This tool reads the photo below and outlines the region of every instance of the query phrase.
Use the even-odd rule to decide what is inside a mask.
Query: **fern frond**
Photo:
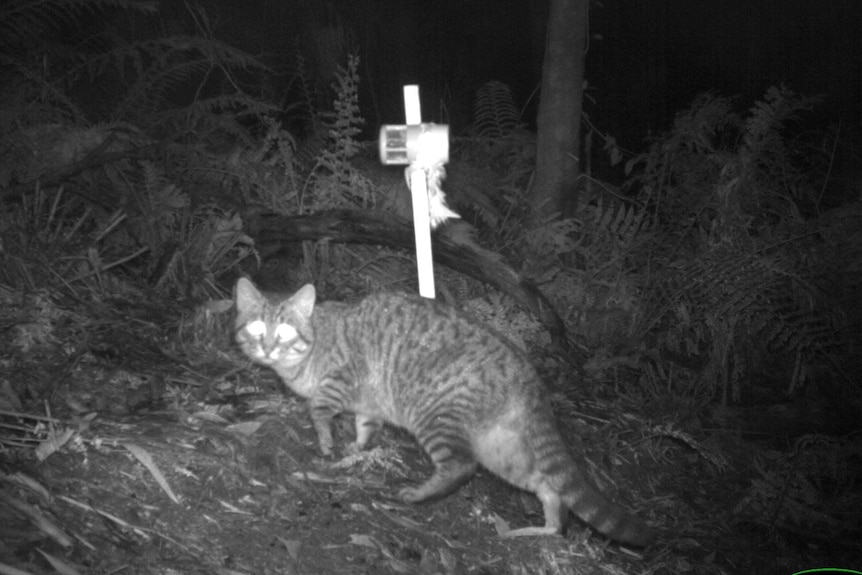
[[[35,40],[39,41],[52,31],[59,29],[69,30],[69,26],[75,26],[82,18],[93,15],[104,8],[113,8],[138,11],[144,13],[156,13],[158,9],[158,2],[154,0],[18,0],[6,3],[0,10],[0,49],[7,49],[14,45],[29,44]]]
[[[858,509],[862,501],[859,494],[858,463],[862,455],[862,441],[857,433],[838,438],[822,435],[806,435],[799,438],[791,449],[784,451],[769,450],[756,453],[753,465],[757,473],[743,497],[735,507],[733,513],[743,518],[763,524],[770,529],[778,527],[793,531],[817,532],[823,536],[838,540],[858,534],[861,522],[857,513],[847,511]],[[811,409],[811,418],[815,415],[815,410]]]
[[[320,151],[311,175],[307,183],[308,198],[300,198],[300,209],[304,210],[307,205],[314,210],[337,207],[370,207],[376,201],[371,181],[351,164],[352,159],[360,149],[357,138],[365,121],[361,116],[358,99],[359,85],[359,57],[352,53],[348,58],[347,67],[339,67],[334,88],[337,97],[333,103],[334,113],[323,122],[328,130],[328,139],[326,147]]]
[[[733,110],[733,98],[710,93],[705,93],[697,96],[689,109],[677,114],[671,134],[671,138],[666,145],[666,149],[671,149],[679,147],[698,152],[711,152],[716,150],[716,144],[714,139],[722,130],[736,127],[740,120]]]
[[[615,245],[630,245],[637,240],[640,235],[648,231],[651,225],[651,220],[647,211],[638,205],[621,202],[612,202],[603,198],[595,204],[585,207],[585,213],[592,213],[592,219],[596,233],[605,238],[613,238]]]
[[[690,261],[675,280],[675,294],[669,297],[686,311],[685,317],[677,313],[672,331],[677,334],[664,340],[674,352],[683,353],[707,349],[708,373],[730,398],[739,399],[740,381],[757,357],[767,353],[799,359],[805,366],[828,357],[838,342],[835,328],[817,300],[799,296],[817,292],[816,286],[796,273],[778,258],[748,253],[726,247],[714,250]],[[804,373],[790,387],[805,384]]]
[[[495,140],[506,137],[516,130],[521,124],[520,112],[515,104],[511,89],[508,85],[498,81],[490,81],[483,85],[477,92],[474,107],[474,125],[478,136]]]
[[[470,313],[505,337],[520,349],[526,351],[528,350],[528,344],[541,340],[545,332],[538,321],[522,309],[509,298],[497,292],[492,292],[483,297],[474,298],[464,302],[464,308]]]
[[[155,287],[160,293],[181,294],[197,299],[220,297],[223,293],[216,280],[248,257],[259,258],[252,239],[243,232],[240,215],[227,213],[211,205],[199,209],[175,228],[175,248],[166,264],[155,279]]]
[[[799,95],[782,84],[780,87],[773,86],[768,89],[763,99],[756,102],[750,110],[750,114],[744,123],[744,145],[754,156],[768,146],[783,145],[780,132],[787,122],[795,118],[798,112],[810,109],[823,98],[815,97],[807,97]]]
[[[194,101],[187,107],[155,113],[151,121],[157,125],[174,126],[181,130],[193,129],[200,134],[217,133],[232,138],[236,141],[251,146],[256,144],[242,121],[250,116],[263,119],[276,110],[273,106],[244,94],[226,94]]]
[[[359,95],[359,56],[351,53],[348,57],[347,68],[339,66],[334,87],[336,98],[333,104],[335,115],[332,121],[328,124],[332,152],[342,161],[347,161],[358,152],[359,146],[356,138],[361,132],[361,127],[366,123],[360,113],[358,93]]]
[[[22,126],[30,126],[36,124],[67,123],[83,123],[84,114],[76,102],[67,92],[65,85],[48,78],[39,66],[27,61],[21,61],[0,52],[0,66],[8,72],[8,82],[4,85],[0,85],[0,132],[5,133],[16,131]]]
[[[163,106],[166,99],[179,89],[195,89],[198,95],[214,71],[218,71],[237,87],[231,78],[232,70],[238,69],[268,72],[268,68],[246,53],[214,39],[192,36],[174,36],[150,40],[116,48],[87,62],[88,72],[94,76],[102,75],[110,67],[122,75],[132,71],[132,83],[126,93],[126,97],[116,104],[112,113],[113,118],[127,118],[131,112],[136,117],[146,116]]]

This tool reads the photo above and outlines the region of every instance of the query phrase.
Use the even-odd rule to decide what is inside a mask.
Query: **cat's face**
[[[315,291],[312,285],[306,285],[292,296],[284,298],[274,298],[263,295],[248,279],[242,278],[236,284],[236,305],[237,309],[236,332],[236,339],[243,351],[253,360],[266,365],[279,365],[283,367],[292,367],[302,362],[308,354],[313,338],[313,332],[310,321],[315,301]]]

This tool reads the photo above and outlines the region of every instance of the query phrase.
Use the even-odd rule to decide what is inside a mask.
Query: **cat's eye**
[[[264,335],[267,330],[265,321],[259,320],[254,320],[256,321],[249,322],[246,326],[246,330],[251,336],[256,337],[260,337]]]
[[[276,337],[281,341],[288,341],[293,339],[296,337],[297,333],[296,329],[291,325],[282,323],[277,326],[275,333]]]

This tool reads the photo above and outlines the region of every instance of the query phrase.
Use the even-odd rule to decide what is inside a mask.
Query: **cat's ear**
[[[309,318],[312,314],[316,298],[316,290],[312,284],[307,284],[299,289],[289,300],[290,305],[304,318]]]
[[[241,312],[257,305],[261,297],[261,294],[249,279],[242,277],[237,282],[235,289],[235,297],[237,309]]]

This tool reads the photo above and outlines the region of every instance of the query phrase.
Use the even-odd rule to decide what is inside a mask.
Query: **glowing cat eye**
[[[254,320],[256,321],[249,322],[246,326],[246,330],[251,336],[256,337],[260,337],[264,335],[267,330],[265,321],[259,320]]]
[[[287,341],[291,340],[297,336],[297,330],[291,325],[282,323],[277,326],[275,333],[276,337],[281,341]]]

